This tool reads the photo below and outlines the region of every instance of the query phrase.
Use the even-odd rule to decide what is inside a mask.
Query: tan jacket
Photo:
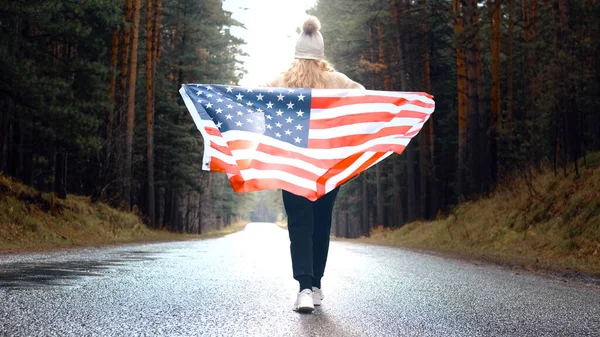
[[[364,86],[352,80],[344,74],[336,71],[327,73],[329,78],[325,87],[327,89],[358,89],[365,90]],[[279,75],[270,81],[266,83],[265,87],[285,87],[283,74]]]

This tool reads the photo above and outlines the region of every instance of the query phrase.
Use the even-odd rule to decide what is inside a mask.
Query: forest
[[[327,56],[336,68],[373,90],[424,91],[434,95],[436,110],[430,120],[402,154],[392,156],[350,183],[341,191],[334,216],[334,233],[342,237],[368,236],[374,226],[397,227],[418,219],[428,220],[447,213],[459,203],[484,197],[490,194],[498,184],[516,176],[522,177],[523,189],[531,188],[531,177],[543,167],[551,167],[556,174],[579,173],[578,159],[585,161],[586,153],[600,150],[600,108],[598,100],[600,82],[598,41],[600,10],[595,0],[485,0],[410,0],[366,1],[330,0],[319,2],[310,12],[322,20]]]
[[[242,27],[218,0],[34,0],[1,2],[0,19],[0,171],[38,189],[64,198],[67,193],[88,196],[93,200],[138,213],[149,227],[189,233],[218,229],[237,220],[277,221],[282,210],[279,191],[238,195],[231,190],[226,175],[201,172],[203,142],[177,92],[181,83],[204,83],[237,84],[245,72],[241,63],[244,41],[231,34],[231,27]],[[579,172],[578,161],[591,151],[600,151],[599,54],[600,10],[596,0],[397,0],[381,1],[321,0],[308,12],[322,20],[326,56],[333,66],[373,90],[424,91],[434,95],[437,111],[402,155],[394,155],[345,185],[339,194],[334,215],[334,234],[341,237],[368,236],[373,227],[397,227],[418,219],[434,219],[464,201],[485,197],[509,177],[522,176],[525,190],[529,178],[542,167],[552,167],[556,174]]]
[[[230,27],[240,25],[222,7],[222,1],[170,0],[88,0],[74,1],[54,0],[2,1],[0,16],[0,171],[40,190],[52,192],[63,198],[69,193],[88,196],[95,202],[102,201],[119,208],[136,212],[151,227],[194,233],[218,229],[246,216],[252,206],[252,197],[234,195],[225,176],[200,171],[202,140],[177,92],[182,82],[237,83],[244,72],[239,58],[243,41],[230,34]]]

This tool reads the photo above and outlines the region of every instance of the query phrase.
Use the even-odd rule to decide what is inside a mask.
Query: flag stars
[[[197,96],[203,95],[203,92],[201,91],[197,91],[196,95],[197,93]]]
[[[229,114],[226,116],[227,120],[230,120],[234,117],[230,114]]]
[[[283,111],[279,110],[276,112],[277,116],[281,117],[283,115]]]
[[[226,91],[232,93],[233,92],[233,88],[230,86],[229,85],[226,89]]]
[[[283,136],[279,133],[274,134],[276,135],[276,137],[280,138]]]
[[[262,94],[258,94],[260,95],[257,95],[257,101],[262,101],[264,97]]]
[[[261,113],[263,113],[263,110],[259,108],[256,110],[256,112]]]
[[[214,96],[211,94],[207,94],[206,97],[211,98]]]
[[[293,121],[294,120],[290,117],[289,116],[286,120],[287,123],[292,123]]]
[[[234,108],[232,104],[228,104],[230,105],[227,105],[228,110],[229,109],[233,109]]]
[[[240,93],[241,94],[236,95],[237,100],[242,100],[244,96]]]
[[[245,104],[248,106],[253,106],[253,103],[249,101]]]
[[[238,127],[242,127],[243,125],[243,123],[238,121],[237,123],[236,121],[236,126]]]
[[[253,123],[253,120],[251,118],[247,118],[246,121],[251,124]]]
[[[208,108],[212,108],[213,104],[212,106],[212,103],[207,103],[206,106]]]
[[[272,109],[274,105],[271,101],[270,102],[266,104],[268,109]]]
[[[300,101],[304,101],[304,98],[307,97],[302,94],[301,93],[298,97],[299,102]]]
[[[254,91],[250,88],[248,88],[247,91],[247,93],[251,93]]]
[[[222,121],[221,123],[220,121],[216,124],[217,128],[221,129],[222,125]]]
[[[296,130],[297,130],[301,131],[303,128],[303,126],[301,124],[297,124],[299,125],[296,125]]]
[[[274,119],[272,118],[274,117],[270,115],[266,115],[266,118],[270,120]]]
[[[217,110],[216,108],[216,113],[219,114],[220,114],[224,111],[222,109],[218,108]]]
[[[273,129],[273,128],[271,124],[267,124],[266,127],[266,128],[270,130]]]
[[[239,116],[243,116],[245,114],[241,111],[237,111],[237,115]]]
[[[201,104],[203,101],[199,99],[198,98],[197,103]]]
[[[218,103],[222,103],[225,101],[221,98],[220,98],[218,99],[217,100]]]
[[[296,92],[292,89],[288,89],[288,93],[292,94],[292,93]]]
[[[289,109],[293,109],[294,105],[294,103],[290,102],[287,104],[287,108]]]
[[[211,90],[214,89],[210,86],[207,86],[206,88],[207,90]]]
[[[300,110],[297,112],[297,116],[299,117],[303,117],[304,113],[302,110]]]
[[[274,125],[276,125],[276,127],[281,128],[282,126],[282,124],[278,122]]]
[[[285,131],[286,136],[287,135],[291,135],[292,133],[289,129]]]
[[[250,115],[251,114],[254,112],[252,109],[247,109],[247,111]]]
[[[283,101],[285,97],[284,95],[280,93],[277,97],[278,97],[278,101]]]
[[[301,138],[297,137],[294,139],[295,143],[299,143],[303,140]]]

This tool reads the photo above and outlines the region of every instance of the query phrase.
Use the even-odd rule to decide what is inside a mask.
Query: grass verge
[[[430,222],[417,221],[396,229],[376,228],[369,238],[361,238],[363,242],[419,249],[450,254],[464,257],[481,259],[505,265],[517,266],[532,270],[543,270],[575,275],[583,273],[600,277],[600,153],[588,155],[586,167],[580,166],[580,175],[571,174],[565,177],[560,173],[556,175],[548,169],[536,174],[531,178],[516,177],[506,184],[502,184],[491,196],[475,201],[462,203],[446,216]]]
[[[33,188],[22,184],[0,173],[0,253],[53,250],[60,248],[165,241],[188,240],[217,237],[232,233],[243,228],[246,222],[239,222],[220,231],[210,232],[200,235],[172,233],[165,230],[149,230],[135,214],[114,209],[103,203],[90,203],[87,197],[69,195],[65,200],[58,199],[53,193],[41,193]]]

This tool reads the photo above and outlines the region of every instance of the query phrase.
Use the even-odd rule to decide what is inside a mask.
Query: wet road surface
[[[558,282],[531,275],[518,274],[494,268],[398,249],[343,242],[332,242],[323,287],[325,298],[322,307],[308,315],[291,311],[298,285],[292,279],[287,232],[271,224],[249,224],[244,231],[221,238],[209,240],[73,250],[65,252],[0,256],[0,336],[600,336],[600,291],[596,288]]]

